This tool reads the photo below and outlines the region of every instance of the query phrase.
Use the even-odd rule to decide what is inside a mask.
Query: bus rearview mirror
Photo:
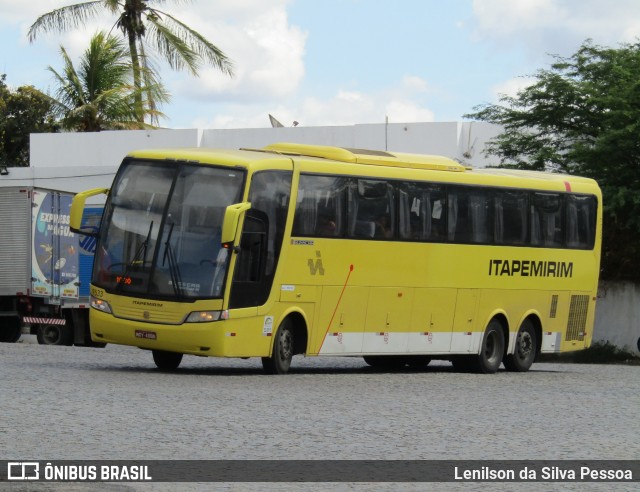
[[[95,188],[77,194],[73,197],[70,213],[70,221],[69,225],[71,231],[84,235],[97,236],[97,223],[98,225],[102,214],[97,215],[95,211],[85,216],[85,205],[88,198],[101,194],[108,194],[109,188]]]
[[[243,202],[228,206],[225,211],[221,234],[221,244],[232,245],[235,240],[241,215],[252,207],[249,202]]]

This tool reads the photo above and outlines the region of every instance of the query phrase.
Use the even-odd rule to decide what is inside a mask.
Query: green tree
[[[64,62],[64,70],[60,73],[50,66],[57,84],[53,108],[60,118],[63,129],[85,132],[113,129],[139,129],[149,127],[146,123],[139,121],[140,114],[134,103],[136,96],[141,96],[143,103],[143,116],[149,116],[153,122],[163,115],[151,107],[145,99],[150,95],[155,102],[165,102],[168,97],[160,84],[156,83],[149,87],[136,88],[132,84],[132,69],[126,45],[117,38],[104,32],[98,32],[93,36],[87,49],[82,56],[77,70],[65,49],[61,46],[61,52]]]
[[[5,82],[7,76],[3,73],[0,77],[0,165],[9,167],[14,166],[29,166],[29,151],[30,133],[56,132],[59,127],[55,119],[50,98],[32,86],[21,86],[14,90],[8,87]]]
[[[168,13],[153,7],[152,4],[165,4],[167,0],[96,0],[65,6],[42,15],[31,26],[28,33],[29,40],[34,41],[38,33],[50,31],[63,31],[83,25],[88,20],[95,17],[104,11],[117,16],[116,26],[121,30],[127,41],[133,69],[134,85],[137,89],[136,94],[136,105],[139,121],[143,121],[143,106],[141,87],[152,87],[156,81],[149,78],[158,76],[152,68],[145,48],[157,52],[175,70],[187,69],[196,77],[203,62],[212,65],[228,75],[233,75],[233,65],[225,53],[199,33]],[[153,107],[154,101],[148,94],[148,102]]]
[[[602,188],[604,205],[603,278],[640,279],[640,43],[621,45],[617,48],[600,47],[587,40],[572,56],[565,58],[556,55],[549,69],[542,69],[537,72],[534,83],[519,92],[515,97],[501,96],[499,104],[487,104],[474,108],[475,112],[464,116],[501,125],[505,130],[488,145],[487,153],[498,156],[503,166],[538,170],[556,171],[596,178]]]

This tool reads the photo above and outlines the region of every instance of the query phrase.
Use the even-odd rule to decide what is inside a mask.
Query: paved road
[[[436,362],[422,372],[384,373],[371,369],[359,358],[295,358],[291,373],[284,376],[263,376],[259,359],[233,360],[186,357],[176,374],[157,372],[148,351],[110,345],[103,349],[40,346],[32,343],[0,344],[0,439],[1,459],[23,460],[120,459],[410,459],[493,459],[640,459],[638,366],[611,365],[535,364],[529,373],[517,374],[501,371],[494,375],[456,374],[448,363]],[[149,490],[149,485],[102,485],[103,490]],[[316,484],[308,490],[354,490],[354,486]],[[576,484],[575,490],[612,490],[612,485]],[[552,490],[552,484],[521,484],[519,490]],[[264,490],[265,487],[230,485],[229,490]],[[366,490],[394,490],[390,485],[372,486]],[[60,490],[52,485],[23,490]],[[471,488],[469,483],[463,490],[484,490],[487,484]],[[402,486],[405,490],[425,490],[427,486],[413,488]],[[158,490],[165,490],[161,484],[151,484]],[[444,491],[454,484],[441,484]],[[628,490],[622,483],[616,490]],[[571,489],[565,484],[557,490]]]

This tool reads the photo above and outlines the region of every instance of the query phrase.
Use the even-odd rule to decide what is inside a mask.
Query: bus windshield
[[[229,261],[228,250],[221,246],[220,234],[226,206],[240,201],[245,172],[239,170],[193,164],[162,163],[139,160],[129,160],[122,167],[114,183],[106,208],[94,265],[93,284],[106,290],[123,294],[190,300],[221,297]]]

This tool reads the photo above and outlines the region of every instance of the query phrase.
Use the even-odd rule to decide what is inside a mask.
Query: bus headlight
[[[203,311],[193,312],[189,314],[185,320],[186,323],[191,323],[210,322],[214,321],[225,320],[229,318],[229,314],[228,310],[223,310],[221,311]]]
[[[91,307],[100,311],[107,314],[112,314],[112,311],[109,304],[104,300],[96,298],[92,296],[91,295],[90,302]]]

